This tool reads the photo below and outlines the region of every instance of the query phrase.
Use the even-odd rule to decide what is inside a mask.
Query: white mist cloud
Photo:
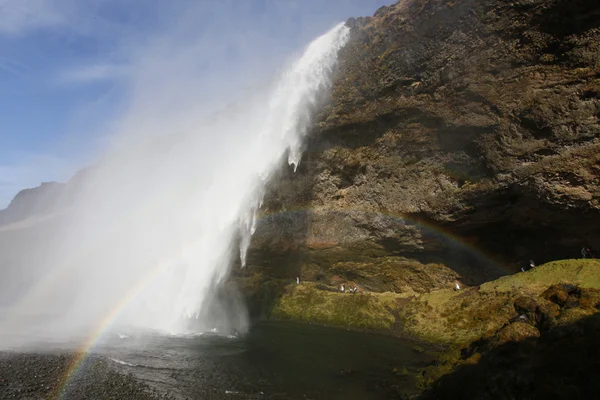
[[[255,212],[261,200],[263,185],[288,151],[295,163],[309,122],[309,111],[330,82],[337,51],[347,40],[347,29],[340,25],[334,31],[312,43],[301,58],[288,67],[276,84],[263,87],[253,101],[241,101],[233,108],[214,115],[213,92],[201,90],[205,82],[203,63],[198,61],[198,46],[172,47],[172,40],[160,41],[141,52],[133,74],[131,102],[114,127],[113,145],[86,179],[86,184],[66,219],[58,222],[54,230],[59,234],[30,241],[28,251],[43,245],[46,250],[32,252],[44,255],[42,262],[35,258],[28,269],[21,269],[10,279],[27,282],[26,289],[10,307],[2,330],[8,332],[36,330],[42,336],[63,339],[90,332],[109,315],[119,316],[115,322],[170,333],[212,329],[245,331],[248,323],[245,311],[239,302],[215,303],[218,285],[228,274],[235,256],[244,255],[256,222]],[[27,337],[16,340],[27,343]]]
[[[67,85],[111,80],[122,94],[120,111],[104,132],[112,141],[87,179],[71,213],[47,234],[32,238],[23,251],[38,257],[1,282],[21,281],[23,288],[7,307],[7,316],[0,318],[0,332],[27,332],[34,325],[43,335],[62,338],[95,330],[108,315],[121,317],[113,321],[178,333],[191,329],[247,329],[247,320],[239,306],[217,313],[205,308],[214,298],[215,284],[226,277],[234,258],[244,253],[256,223],[255,211],[261,201],[263,184],[282,161],[297,163],[310,122],[310,111],[329,87],[338,49],[346,42],[347,30],[341,26],[306,47],[310,40],[304,35],[316,36],[333,27],[335,20],[322,24],[317,31],[315,21],[306,22],[296,9],[278,1],[184,1],[157,3],[160,17],[144,15],[144,21],[152,20],[153,29],[130,32],[125,26],[117,30],[125,35],[107,52],[76,69],[62,68],[57,71],[58,80]],[[17,342],[27,343],[28,338],[17,336]],[[251,96],[242,96],[251,85]]]
[[[75,166],[69,161],[61,157],[36,153],[15,153],[12,160],[4,160],[0,167],[0,209],[8,205],[16,193],[27,188],[31,188],[39,186],[41,182],[46,182],[58,179],[65,179],[69,178]]]

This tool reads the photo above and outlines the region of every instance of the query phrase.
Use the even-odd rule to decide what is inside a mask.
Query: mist
[[[248,328],[248,317],[243,303],[237,294],[218,292],[238,256],[243,266],[256,222],[256,212],[261,206],[264,185],[284,161],[296,167],[301,159],[303,140],[309,129],[312,113],[330,87],[338,50],[348,41],[349,29],[340,24],[305,48],[298,56],[282,64],[277,75],[252,88],[250,97],[234,85],[220,87],[210,84],[210,74],[196,58],[206,42],[183,39],[185,30],[153,39],[150,44],[132,51],[134,61],[117,70],[128,78],[128,98],[123,113],[107,124],[104,147],[85,177],[68,209],[41,221],[0,228],[4,266],[0,290],[0,329],[3,347],[28,346],[44,340],[81,341],[106,330],[131,329],[150,330],[173,335],[182,335],[209,330],[244,333]]]

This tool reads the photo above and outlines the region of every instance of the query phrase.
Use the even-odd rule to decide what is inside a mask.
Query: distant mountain
[[[0,226],[14,223],[36,215],[40,216],[52,213],[70,205],[76,193],[84,181],[89,168],[85,168],[77,172],[67,183],[55,182],[42,182],[40,186],[22,190],[15,196],[6,209],[0,211]]]
[[[12,200],[6,209],[0,211],[0,225],[10,224],[37,214],[46,214],[56,208],[57,204],[65,189],[66,184],[57,182],[43,182],[39,187],[21,190]]]

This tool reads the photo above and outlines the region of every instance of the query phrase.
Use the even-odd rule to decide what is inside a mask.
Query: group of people
[[[581,248],[581,255],[583,259],[591,259],[595,258],[590,247],[585,247],[585,246]],[[529,260],[528,264],[522,267],[521,266],[521,271],[524,272],[527,270],[533,269],[536,266],[533,260]]]
[[[344,293],[347,291],[349,293],[357,293],[358,287],[354,286],[355,287],[346,288],[346,284],[341,284],[340,289],[341,292]]]
[[[581,252],[582,258],[587,259],[593,259],[594,257],[590,247],[582,247]],[[347,288],[345,284],[341,284],[340,289],[339,287],[340,292],[344,293],[348,292],[349,293],[357,293],[358,288],[356,286]],[[524,272],[532,269],[536,267],[534,260],[529,260],[527,264],[521,267],[521,271]],[[458,282],[455,282],[455,290],[460,290],[461,288]],[[299,284],[300,282],[300,277],[296,277],[296,283]]]
[[[521,266],[521,271],[524,272],[527,270],[533,269],[536,266],[533,260],[529,260],[528,264],[522,267]]]
[[[355,286],[347,288],[345,283],[343,284],[341,284],[339,291],[343,293],[349,292],[347,293],[353,293],[353,294],[357,293],[359,287]],[[296,284],[299,285],[300,283],[300,277],[296,277]]]

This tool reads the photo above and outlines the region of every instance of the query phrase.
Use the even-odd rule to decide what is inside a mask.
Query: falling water
[[[348,41],[349,29],[341,24],[307,46],[303,55],[284,72],[275,86],[259,99],[209,118],[198,116],[186,109],[177,114],[177,123],[165,127],[160,115],[155,118],[148,112],[137,112],[121,121],[118,143],[89,174],[86,185],[63,223],[57,229],[53,246],[35,283],[11,308],[9,316],[0,322],[28,329],[30,321],[23,315],[49,315],[40,329],[49,335],[106,328],[106,324],[123,324],[177,334],[217,327],[244,330],[247,325],[245,310],[233,300],[225,312],[207,312],[207,304],[215,302],[215,288],[225,279],[238,254],[244,264],[267,182],[286,156],[290,165],[296,168],[300,161],[304,139],[310,124],[310,115],[320,97],[330,86],[338,51]]]

